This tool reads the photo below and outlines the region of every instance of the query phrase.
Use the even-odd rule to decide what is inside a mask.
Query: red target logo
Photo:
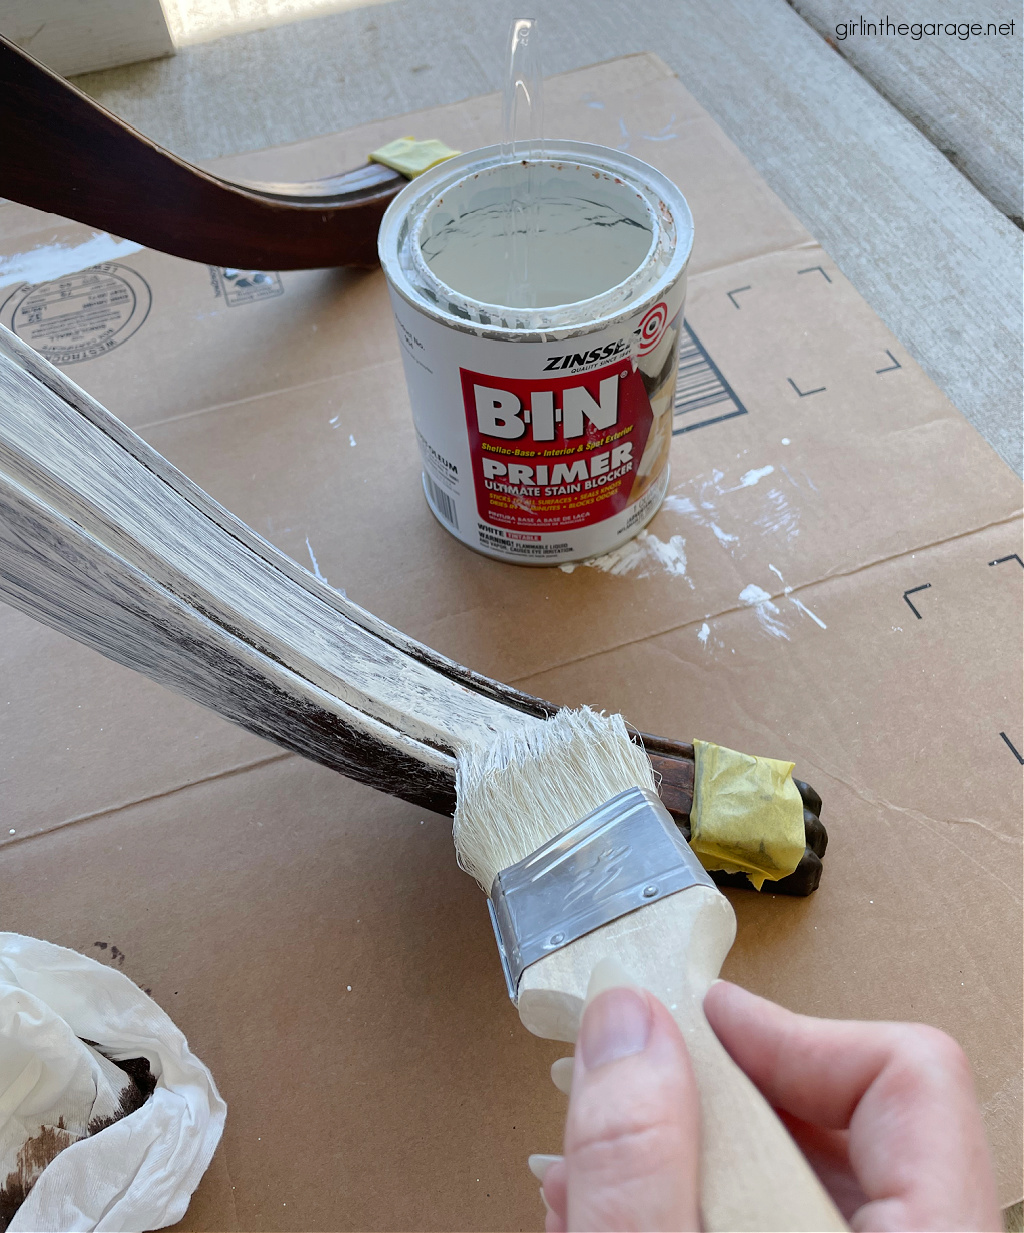
[[[660,342],[668,323],[668,309],[666,303],[662,301],[651,307],[642,319],[638,328],[640,343],[638,354],[642,356],[653,350]]]

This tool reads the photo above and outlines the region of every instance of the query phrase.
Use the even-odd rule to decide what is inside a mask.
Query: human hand
[[[821,1020],[794,1014],[725,982],[716,982],[705,999],[706,1016],[725,1047],[777,1110],[854,1230],[1000,1230],[1002,1225],[988,1151],[967,1058],[951,1038],[925,1025]],[[568,1230],[697,1229],[699,1114],[695,1082],[682,1038],[670,1014],[649,993],[619,987],[600,994],[585,1009],[574,1066],[563,1157],[531,1157],[531,1165],[542,1178],[549,1233]]]
[[[969,1062],[958,1044],[942,1031],[921,1024],[827,1020],[797,1015],[725,981],[715,983],[705,999],[705,1014],[723,1045],[780,1115],[854,1230],[1002,1230],[992,1168]]]

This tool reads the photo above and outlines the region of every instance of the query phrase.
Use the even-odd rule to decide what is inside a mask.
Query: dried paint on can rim
[[[531,307],[509,307],[501,303],[503,269],[493,257],[496,219],[505,216],[516,166],[503,162],[500,147],[482,149],[446,162],[410,183],[393,201],[382,222],[378,249],[389,287],[423,465],[423,486],[429,507],[444,527],[467,545],[491,557],[522,564],[555,565],[609,552],[636,535],[655,515],[667,488],[672,412],[686,279],[693,234],[692,218],[681,191],[659,171],[625,153],[582,142],[547,142],[544,155],[529,167],[545,207],[532,223],[535,254],[530,281]],[[558,302],[566,286],[577,294],[567,302]]]

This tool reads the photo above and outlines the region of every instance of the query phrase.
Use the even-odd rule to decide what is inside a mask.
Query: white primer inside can
[[[522,254],[529,276],[525,299],[511,284],[507,238],[509,175],[518,165],[494,167],[489,174],[473,173],[434,200],[421,217],[413,239],[424,265],[439,282],[479,303],[523,308],[550,307],[593,299],[627,281],[648,258],[658,226],[642,196],[624,190],[624,185],[575,165],[541,163],[533,165],[532,199],[516,212],[516,224],[521,231]]]
[[[575,142],[548,143],[545,157],[530,164],[503,162],[496,147],[452,159],[410,183],[391,204],[382,223],[378,248],[389,284],[423,462],[424,493],[436,518],[463,542],[487,555],[523,564],[559,564],[610,551],[636,534],[654,516],[667,488],[673,401],[692,219],[679,189],[653,168],[621,152]],[[524,292],[514,292],[508,257],[508,221],[517,178],[529,173],[532,196],[513,214],[524,233],[514,237],[530,271]]]

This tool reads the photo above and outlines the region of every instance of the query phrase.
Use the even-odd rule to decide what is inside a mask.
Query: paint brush
[[[658,797],[650,760],[632,739],[621,716],[604,716],[586,708],[507,729],[488,743],[469,746],[458,755],[454,835],[459,862],[485,890],[509,990],[525,1026],[539,1036],[574,1042],[591,972],[598,961],[612,956],[671,1010],[686,1039],[697,1078],[702,1108],[702,1215],[708,1230],[840,1230],[848,1228],[801,1152],[759,1092],[725,1052],[703,1015],[703,999],[735,938],[735,913],[681,837]]]

